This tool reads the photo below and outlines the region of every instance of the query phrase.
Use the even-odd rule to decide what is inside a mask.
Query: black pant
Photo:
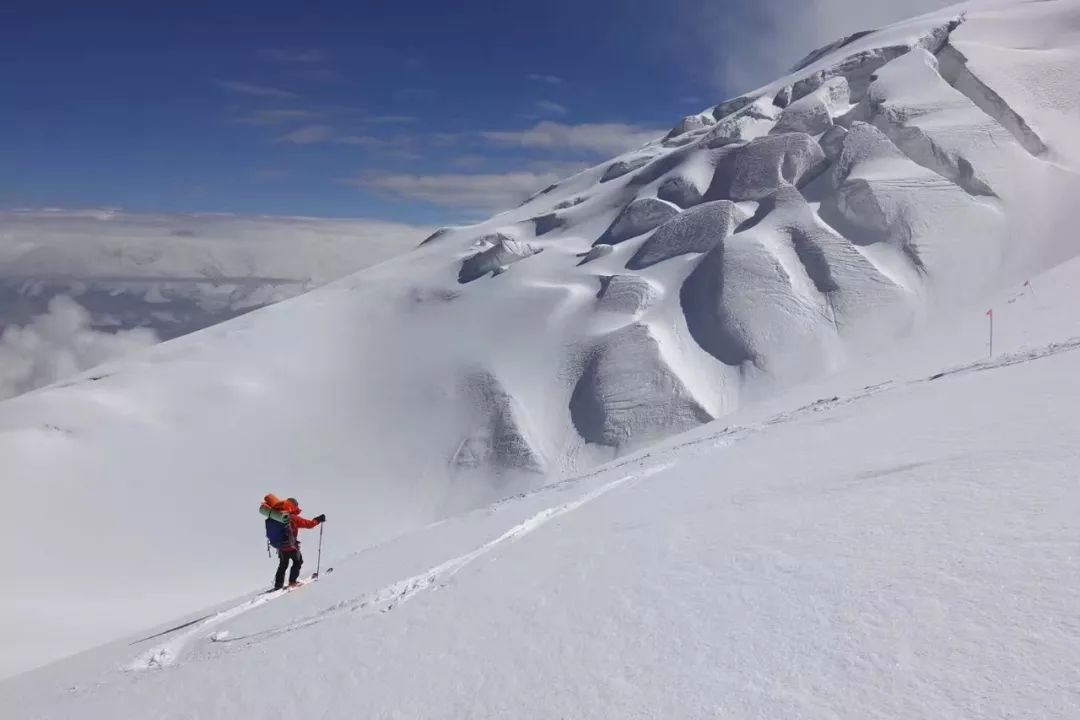
[[[296,582],[299,576],[303,559],[299,549],[285,551],[278,551],[279,555],[279,565],[275,577],[275,588],[282,588],[284,584],[285,573],[290,561],[292,561],[292,567],[289,576],[289,580],[290,584]]]

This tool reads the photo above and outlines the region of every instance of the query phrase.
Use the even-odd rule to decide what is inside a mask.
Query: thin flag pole
[[[986,314],[989,319],[989,359],[993,357],[993,308],[987,310]]]

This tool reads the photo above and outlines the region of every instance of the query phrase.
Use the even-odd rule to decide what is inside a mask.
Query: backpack
[[[265,521],[266,536],[269,543],[272,547],[278,550],[282,550],[290,544],[291,535],[290,528],[287,521],[283,522],[268,517]]]
[[[259,508],[260,513],[266,518],[265,523],[266,538],[270,546],[278,550],[282,550],[290,545],[292,541],[292,533],[289,515],[279,509],[285,504],[273,494],[268,494]]]

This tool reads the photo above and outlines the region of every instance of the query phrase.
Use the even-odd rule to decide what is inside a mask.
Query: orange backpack
[[[265,495],[262,505],[271,510],[282,512],[286,510],[286,501],[279,498],[272,493]]]

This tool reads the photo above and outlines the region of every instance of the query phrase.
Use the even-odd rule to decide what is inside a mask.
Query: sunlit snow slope
[[[1080,715],[1080,496],[1077,484],[1080,374],[1080,320],[1072,310],[1080,265],[1076,262],[995,299],[999,353],[987,360],[985,318],[979,308],[849,375],[810,385],[567,481],[443,522],[333,562],[334,572],[292,593],[246,596],[0,684],[0,700],[9,718],[162,718],[309,717],[436,718],[806,718],[810,720],[1029,718],[1072,720]],[[346,510],[326,530],[337,535]]]
[[[266,491],[297,495],[308,510],[329,514],[334,548],[354,548],[589,468],[851,364],[949,310],[1076,255],[1072,211],[1079,195],[1080,7],[1076,0],[967,4],[853,39],[807,61],[773,84],[685,119],[665,138],[559,183],[519,207],[479,225],[437,232],[417,250],[315,292],[155,349],[136,360],[100,368],[80,379],[0,405],[0,452],[6,501],[21,510],[3,523],[12,576],[20,578],[20,592],[0,595],[0,626],[9,670],[39,661],[267,582],[256,503]]]

